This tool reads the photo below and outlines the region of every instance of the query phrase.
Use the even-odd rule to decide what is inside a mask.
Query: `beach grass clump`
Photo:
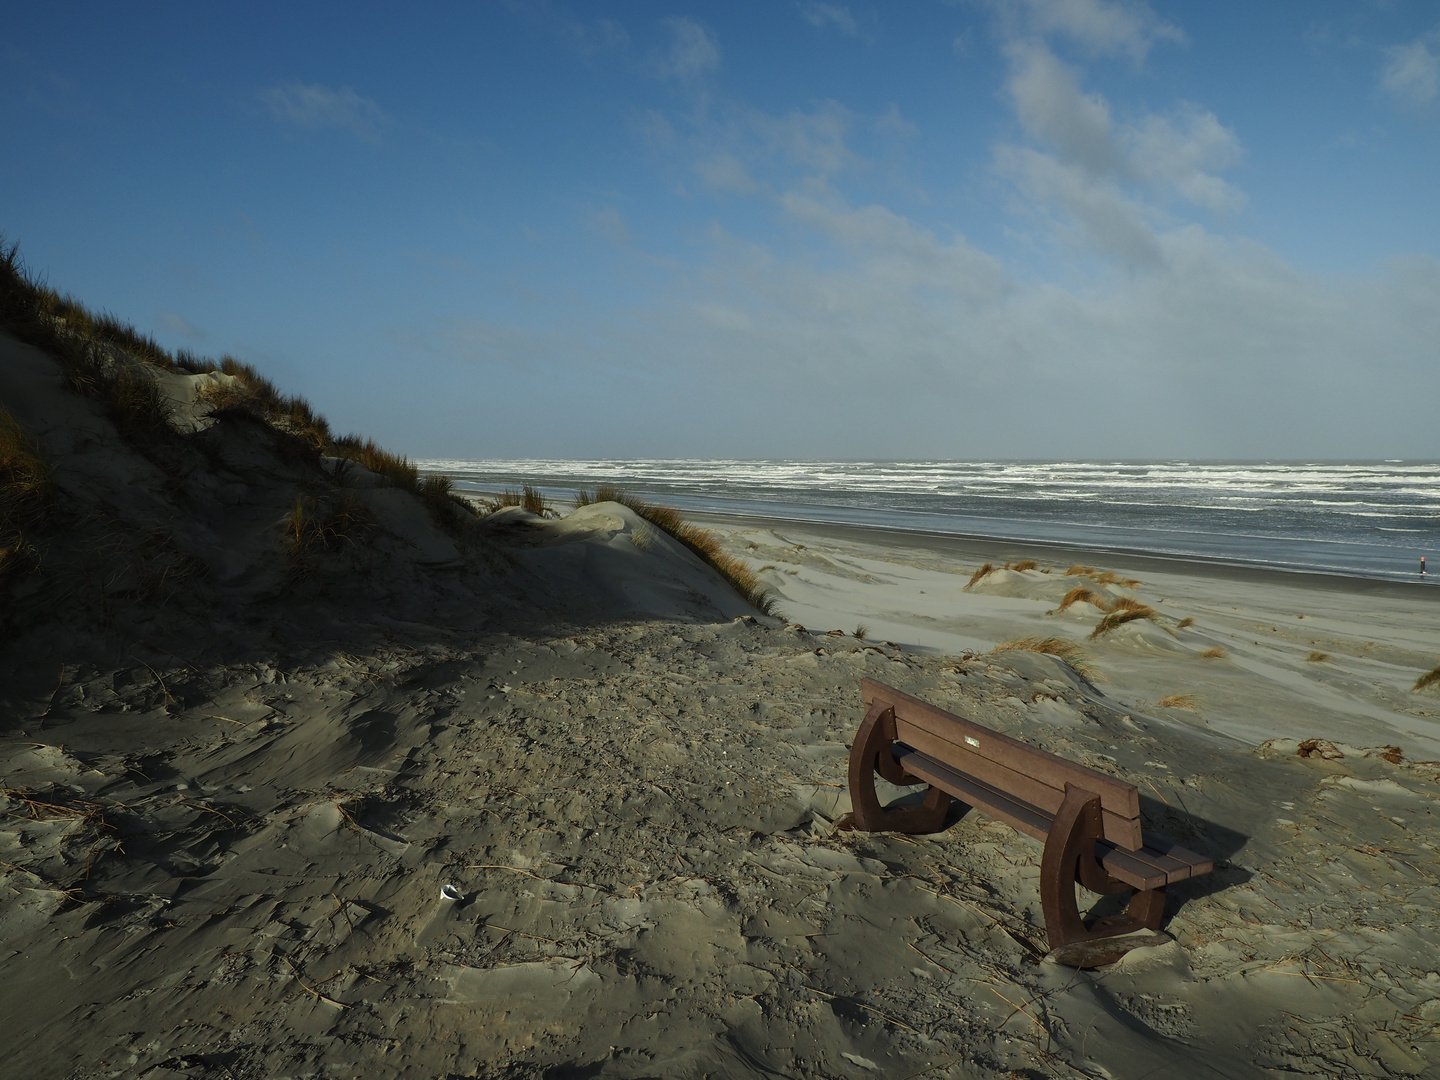
[[[1194,710],[1197,706],[1197,700],[1194,695],[1186,694],[1174,694],[1161,698],[1157,703],[1158,707],[1171,708]]]
[[[1222,647],[1217,646],[1202,651],[1198,654],[1201,658],[1208,659],[1225,659],[1228,655],[1226,650]]]
[[[1414,691],[1419,691],[1436,684],[1440,684],[1440,665],[1437,665],[1428,672],[1419,677],[1413,687]]]
[[[41,455],[39,444],[34,435],[7,410],[0,405],[0,538],[8,537],[19,532],[42,517],[50,504],[51,488],[49,471]]]
[[[858,624],[855,629],[853,635],[857,641],[864,641],[868,637],[869,631],[868,627],[864,624]]]
[[[1180,630],[1194,625],[1196,620],[1192,617],[1187,616],[1178,621],[1176,625]]]
[[[987,562],[973,573],[968,583],[964,588],[964,591],[968,591],[995,571],[997,568],[993,563]]]
[[[1103,617],[1091,633],[1090,638],[1098,638],[1130,622],[1141,619],[1155,621],[1157,613],[1153,608],[1140,602],[1127,599],[1125,602],[1117,602],[1110,612]]]
[[[1018,571],[1033,570],[1038,568],[1038,562],[1033,559],[1025,559],[1013,562],[1007,561],[1003,567],[1007,570]]]
[[[60,365],[68,389],[101,403],[123,435],[142,451],[171,436],[170,409],[155,376],[167,372],[209,373],[215,370],[232,377],[231,383],[207,389],[206,396],[213,413],[240,410],[295,439],[310,451],[357,462],[422,500],[440,523],[452,527],[475,512],[471,505],[444,486],[421,482],[416,468],[402,456],[384,451],[369,440],[350,436],[334,438],[325,419],[301,397],[284,394],[252,366],[227,355],[217,363],[182,350],[174,355],[112,314],[94,314],[74,298],[57,293],[25,269],[16,244],[6,245],[0,236],[0,328],[45,352]]]
[[[1323,662],[1327,662],[1330,658],[1330,654],[1317,650],[1313,650],[1306,656],[1306,662],[1318,663]]]
[[[1027,651],[1057,656],[1081,676],[1092,682],[1100,681],[1100,675],[1090,662],[1084,648],[1077,643],[1061,637],[1025,637],[1002,642],[991,650],[992,654],[1007,651]]]
[[[35,560],[35,550],[25,537],[26,530],[39,523],[52,507],[53,495],[49,470],[41,454],[39,445],[32,433],[0,405],[0,585]]]
[[[373,518],[351,492],[343,490],[333,497],[298,496],[285,522],[284,537],[287,554],[299,565],[305,565],[313,557],[323,552],[338,552],[359,540],[373,525]]]
[[[16,244],[5,245],[0,237],[0,328],[47,353],[60,365],[67,389],[101,404],[124,436],[144,448],[169,434],[169,408],[147,368],[176,370],[176,360],[151,339],[111,315],[93,315],[79,302],[48,287],[25,269]]]
[[[578,491],[575,497],[575,508],[605,502],[615,502],[627,507],[638,516],[679,542],[718,573],[738,594],[758,610],[766,614],[775,613],[776,599],[747,565],[724,551],[719,541],[711,534],[685,521],[678,511],[669,507],[651,503],[623,491],[615,485],[602,484],[592,491]]]
[[[1065,610],[1077,603],[1089,603],[1103,611],[1108,611],[1107,601],[1086,586],[1076,586],[1067,592],[1058,606],[1046,614],[1056,614]]]
[[[1065,576],[1083,576],[1089,578],[1098,585],[1117,585],[1124,588],[1131,589],[1138,587],[1141,583],[1138,579],[1126,578],[1111,571],[1101,571],[1093,567],[1082,565],[1074,565],[1065,572]]]
[[[520,507],[540,517],[557,517],[558,513],[546,498],[537,488],[527,484],[518,489],[507,487],[495,496],[480,502],[485,513],[493,513],[506,507]]]

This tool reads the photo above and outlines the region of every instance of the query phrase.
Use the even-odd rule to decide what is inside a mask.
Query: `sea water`
[[[916,530],[1218,560],[1223,562],[1380,578],[1417,580],[1421,556],[1428,556],[1433,580],[1440,580],[1440,463],[1408,461],[1298,462],[1033,462],[714,460],[478,461],[421,461],[422,471],[448,474],[461,492],[486,493],[530,483],[558,502],[604,482],[684,510]]]

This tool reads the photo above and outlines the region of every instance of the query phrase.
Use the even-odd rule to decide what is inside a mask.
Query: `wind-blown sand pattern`
[[[515,508],[445,530],[409,495],[355,470],[341,477],[371,515],[363,543],[287,563],[280,528],[298,490],[332,491],[334,463],[293,455],[269,427],[243,418],[207,418],[186,386],[168,386],[184,425],[167,471],[126,444],[90,402],[64,393],[45,356],[0,336],[0,398],[39,438],[64,509],[41,569],[7,585],[0,691],[6,815],[0,834],[0,1014],[6,1018],[6,1075],[21,1077],[862,1077],[1440,1075],[1440,801],[1440,688],[1411,689],[1440,653],[1438,594],[1418,588],[753,521],[705,521],[770,584],[787,619],[759,617],[689,552],[614,502],[548,522]],[[1037,843],[975,813],[931,837],[837,832],[865,675],[1138,785],[1148,826],[1216,859],[1215,873],[1171,888],[1166,942],[1089,973],[1045,960]],[[1141,582],[1091,586],[1110,601],[1128,596],[1158,612],[1091,639],[1102,612],[1088,602],[1048,615],[1083,577],[1064,572],[1081,561]],[[994,646],[1032,636],[1080,643],[1093,680],[1051,655]],[[1000,570],[964,590],[978,565],[1029,558],[1036,570]]]

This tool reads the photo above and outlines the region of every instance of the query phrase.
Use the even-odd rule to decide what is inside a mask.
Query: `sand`
[[[297,575],[274,568],[277,522],[298,483],[321,484],[326,464],[287,463],[259,434],[228,422],[184,435],[253,462],[245,477],[153,487],[101,419],[84,412],[93,439],[63,442],[72,422],[55,414],[44,438],[77,501],[128,468],[135,506],[110,490],[106,526],[118,536],[163,512],[175,550],[218,567],[171,593],[56,592],[83,555],[66,547],[4,615],[14,632],[0,651],[0,748],[7,815],[0,829],[0,998],[7,1077],[1212,1077],[1440,1075],[1440,769],[1436,730],[1440,692],[1408,689],[1440,656],[1440,592],[1098,555],[1084,561],[1141,582],[1112,592],[1150,603],[1163,615],[1089,642],[1099,612],[1085,604],[1053,616],[1074,553],[741,520],[708,522],[780,592],[781,619],[753,614],[690,554],[614,503],[547,523],[515,509],[447,535],[386,488],[368,547]],[[1087,973],[1045,959],[1037,843],[973,812],[931,837],[836,832],[865,675],[1137,784],[1148,826],[1217,859],[1213,875],[1172,887],[1164,942]],[[1091,680],[1053,656],[992,647],[1025,636],[1062,636],[1086,644]],[[1003,571],[964,591],[981,561],[1039,557],[1037,571]]]

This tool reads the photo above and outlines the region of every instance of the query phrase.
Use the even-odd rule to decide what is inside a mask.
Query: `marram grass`
[[[994,647],[992,653],[1007,651],[1029,651],[1055,656],[1063,661],[1081,676],[1093,682],[1101,681],[1100,673],[1089,663],[1085,649],[1075,642],[1059,637],[1024,637],[1003,642]]]
[[[214,411],[242,410],[271,427],[293,437],[311,453],[353,461],[421,499],[439,523],[453,529],[475,509],[452,492],[447,477],[420,478],[416,467],[404,457],[381,449],[371,440],[352,436],[334,437],[325,419],[302,398],[284,394],[252,366],[227,355],[215,363],[182,350],[173,355],[111,314],[96,315],[70,296],[62,295],[25,270],[16,244],[6,245],[0,236],[0,327],[51,356],[60,366],[69,389],[102,404],[123,436],[142,449],[172,436],[168,407],[151,372],[225,373],[235,381],[210,392],[209,403]]]
[[[775,614],[776,599],[761,583],[756,573],[740,560],[726,553],[713,535],[685,521],[678,511],[666,506],[649,503],[612,485],[600,485],[594,490],[577,492],[574,502],[576,508],[603,502],[615,502],[627,507],[640,517],[679,542],[716,571],[737,593],[758,610],[768,614]]]

